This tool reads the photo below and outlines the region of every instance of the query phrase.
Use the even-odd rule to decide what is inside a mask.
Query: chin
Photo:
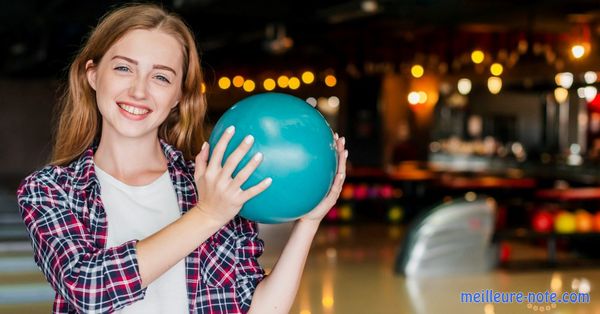
[[[140,138],[145,137],[152,133],[157,134],[158,129],[151,129],[144,127],[145,128],[137,127],[125,127],[121,128],[118,128],[115,133],[119,136],[121,137],[133,139],[134,138]]]

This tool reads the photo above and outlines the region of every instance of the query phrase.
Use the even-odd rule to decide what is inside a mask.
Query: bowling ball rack
[[[337,203],[325,222],[330,223],[357,223],[384,222],[395,224],[408,222],[419,212],[424,208],[431,206],[434,202],[439,200],[434,197],[433,187],[434,183],[432,176],[413,176],[414,172],[403,176],[399,176],[376,169],[368,169],[364,168],[350,171],[347,178]],[[352,212],[348,216],[348,211]]]
[[[597,265],[600,260],[600,254],[596,253],[594,248],[600,243],[600,229],[595,229],[588,232],[571,231],[558,233],[556,229],[546,232],[535,231],[530,225],[526,227],[506,228],[495,232],[495,240],[499,242],[509,241],[545,243],[547,253],[545,262],[537,264],[542,266],[557,267],[561,265],[571,266],[575,264],[584,265]],[[600,188],[584,186],[576,187],[548,188],[536,189],[532,200],[536,207],[533,211],[546,211],[551,213],[568,212],[574,213],[582,208],[590,209],[592,215],[600,210]],[[565,246],[571,251],[580,251],[576,258],[564,260],[559,258],[558,251]]]
[[[547,257],[544,264],[548,266],[556,266],[561,262],[558,258],[558,248],[560,243],[570,243],[574,241],[582,241],[598,243],[600,242],[600,232],[578,233],[537,232],[526,228],[517,228],[519,229],[501,230],[496,232],[494,236],[496,242],[512,240],[521,241],[528,241],[545,240],[546,243]]]

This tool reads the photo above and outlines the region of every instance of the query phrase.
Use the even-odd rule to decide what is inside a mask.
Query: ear
[[[88,82],[92,88],[92,89],[96,90],[96,86],[97,68],[93,61],[91,59],[86,62],[85,68],[86,70],[86,75]]]
[[[176,97],[176,101],[175,102],[171,107],[171,109],[173,109],[179,105],[181,101],[182,95],[182,91],[179,91]]]

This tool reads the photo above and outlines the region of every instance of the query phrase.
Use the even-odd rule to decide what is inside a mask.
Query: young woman
[[[256,261],[263,251],[262,241],[257,238],[256,224],[237,215],[244,202],[268,188],[270,178],[244,191],[240,187],[260,163],[260,152],[233,178],[233,171],[251,146],[253,139],[250,134],[224,162],[223,153],[235,129],[231,126],[216,145],[210,158],[208,144],[202,140],[201,130],[206,106],[200,87],[202,80],[199,58],[192,34],[181,19],[154,5],[135,5],[120,8],[105,16],[92,33],[70,67],[68,87],[63,98],[52,163],[24,179],[17,193],[22,216],[31,237],[37,263],[56,292],[54,313],[84,312],[89,313],[119,312],[126,313],[287,313],[294,300],[310,245],[321,220],[337,199],[344,181],[347,152],[344,148],[344,139],[335,135],[339,161],[338,174],[328,195],[310,212],[296,222],[289,240],[272,272],[267,277]]]

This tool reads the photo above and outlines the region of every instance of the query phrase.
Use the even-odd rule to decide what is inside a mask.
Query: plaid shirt
[[[142,288],[136,253],[136,240],[132,240],[115,247],[106,247],[107,231],[107,218],[101,199],[100,186],[94,170],[93,155],[97,147],[97,143],[85,151],[79,159],[74,161],[68,166],[47,166],[24,179],[17,192],[19,207],[33,245],[35,261],[56,292],[53,310],[57,313],[99,313],[112,312],[143,298],[146,290]],[[190,313],[239,313],[248,311],[255,288],[265,275],[257,260],[263,251],[263,241],[257,238],[257,224],[237,216],[186,257],[186,282]],[[161,146],[168,160],[168,170],[176,192],[182,215],[196,204],[197,196],[193,175],[195,163],[185,160],[180,152],[161,140]]]

